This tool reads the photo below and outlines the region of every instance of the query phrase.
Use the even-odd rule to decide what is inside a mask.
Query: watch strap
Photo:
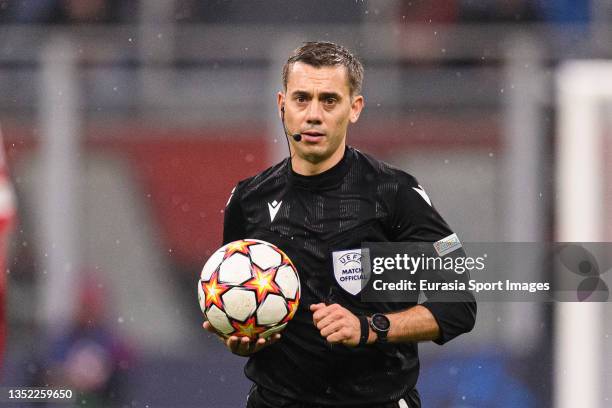
[[[364,315],[360,315],[358,316],[360,323],[360,331],[361,329],[359,344],[358,342],[358,347],[360,347],[366,345],[369,335],[369,323],[366,316]]]

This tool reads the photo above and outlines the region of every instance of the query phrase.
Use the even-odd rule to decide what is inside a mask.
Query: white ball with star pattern
[[[300,295],[300,283],[298,274],[294,265],[284,252],[271,243],[254,239],[245,239],[229,243],[214,252],[204,266],[201,272],[197,287],[199,305],[206,318],[220,335],[226,337],[233,336],[255,338],[268,336],[282,331],[297,311]]]

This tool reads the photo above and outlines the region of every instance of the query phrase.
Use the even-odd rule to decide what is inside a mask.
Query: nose
[[[306,118],[306,122],[310,125],[320,125],[322,122],[322,114],[320,104],[317,100],[313,100],[309,105]]]

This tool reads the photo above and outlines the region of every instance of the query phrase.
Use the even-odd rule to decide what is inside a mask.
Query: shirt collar
[[[307,176],[296,173],[291,166],[291,159],[287,160],[288,175],[290,183],[298,187],[317,190],[333,188],[340,184],[342,180],[350,168],[354,160],[354,149],[349,146],[347,146],[341,160],[331,168],[321,173],[311,176]]]

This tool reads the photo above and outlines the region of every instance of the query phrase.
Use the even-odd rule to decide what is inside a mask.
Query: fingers
[[[243,337],[231,336],[226,340],[226,345],[231,352],[235,354],[242,355],[246,355],[250,354],[250,350],[251,344],[249,337]]]
[[[255,343],[253,353],[257,352],[263,348],[267,347],[275,343],[281,338],[281,334],[277,334],[264,338],[259,338]]]
[[[317,304],[313,304],[310,306],[310,310],[313,312],[315,312],[321,309],[326,307],[325,303],[319,303]]]
[[[203,328],[211,333],[215,334],[216,336],[221,342],[225,343],[226,339],[226,337],[221,334],[214,328],[210,322],[206,321],[204,321],[203,326]]]
[[[326,317],[318,326],[321,336],[324,337],[330,343],[343,343],[349,345],[353,345],[354,331],[349,318],[345,316],[341,316],[334,320],[327,320],[334,315]],[[326,319],[329,323],[325,324]]]
[[[204,321],[203,326],[203,328],[212,333],[217,333],[213,327],[210,323],[209,321]]]
[[[350,313],[346,309],[340,308],[331,308],[324,313],[322,312],[317,318],[313,318],[316,327],[320,330],[340,320],[342,320]]]
[[[243,356],[247,356],[257,352],[263,348],[275,343],[281,338],[281,334],[276,334],[266,338],[259,338],[255,340],[252,340],[248,337],[243,337],[231,336],[226,340],[226,345],[231,352],[235,354]]]
[[[353,334],[349,327],[343,327],[339,330],[334,332],[325,338],[328,342],[333,344],[337,343],[341,343],[346,345],[353,346],[357,344],[353,340]]]
[[[347,309],[337,304],[333,304],[328,306],[324,304],[311,305],[311,311],[313,311],[313,321],[322,336],[330,343],[342,343],[348,345],[357,345],[360,337],[360,326],[359,319]]]
[[[332,334],[341,330],[344,326],[344,322],[341,320],[335,320],[326,325],[322,325],[320,329],[319,326],[318,326],[321,336],[327,338]]]
[[[271,345],[275,343],[281,339],[281,334],[278,333],[271,336],[266,339],[267,343],[267,345]]]
[[[281,339],[281,334],[279,333],[274,334],[266,338],[260,338],[251,340],[249,337],[240,337],[236,336],[224,337],[220,335],[208,321],[203,322],[203,328],[212,333],[216,334],[219,338],[232,353],[243,356],[247,356],[275,343]]]
[[[311,305],[310,309],[313,313],[313,320],[316,326],[319,321],[323,319],[330,314],[338,311],[344,308],[337,304],[326,305],[323,303],[319,303]]]

